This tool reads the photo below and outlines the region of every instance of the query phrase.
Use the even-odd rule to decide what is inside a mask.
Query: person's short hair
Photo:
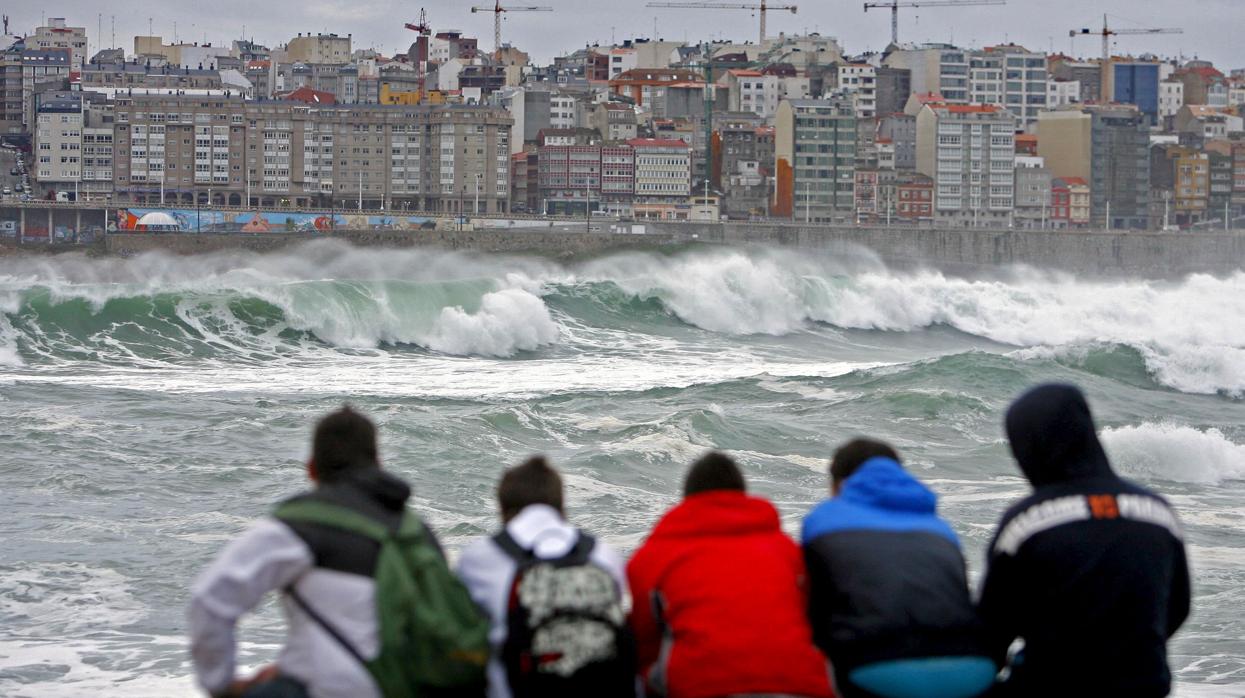
[[[313,436],[312,457],[318,479],[323,482],[332,481],[348,471],[379,466],[376,431],[374,424],[369,419],[348,406],[344,407],[324,417],[317,423]]]
[[[842,482],[852,475],[868,460],[875,457],[884,457],[902,463],[898,454],[888,443],[877,440],[865,438],[856,438],[840,446],[834,453],[831,461],[830,470],[831,479],[835,482]]]
[[[746,484],[742,473],[735,461],[725,454],[715,451],[704,455],[691,466],[684,481],[684,497],[704,492],[718,490],[746,491]]]
[[[560,475],[543,456],[534,456],[517,466],[507,469],[500,479],[497,490],[497,496],[503,519],[507,522],[531,504],[545,504],[563,513],[563,484]]]

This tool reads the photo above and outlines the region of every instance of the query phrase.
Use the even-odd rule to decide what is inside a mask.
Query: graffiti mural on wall
[[[143,216],[152,213],[164,213],[172,217],[180,231],[209,233],[228,232],[260,233],[303,232],[324,232],[336,229],[414,230],[433,224],[435,220],[426,217],[377,214],[334,214],[267,212],[240,212],[203,209],[131,208],[118,210],[115,219],[110,222],[110,228],[119,231],[146,231],[147,227],[141,223]]]

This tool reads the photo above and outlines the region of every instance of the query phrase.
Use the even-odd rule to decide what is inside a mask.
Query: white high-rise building
[[[876,117],[877,107],[877,90],[876,67],[867,63],[851,63],[838,66],[838,92],[845,96],[851,96],[856,116],[859,119]]]
[[[1015,129],[1017,120],[1010,112],[996,105],[955,105],[930,103],[925,105],[917,116],[917,171],[932,178],[935,186],[934,220],[959,225],[984,225],[1006,221],[1014,207]]]
[[[972,52],[970,60],[970,100],[976,104],[989,104],[1003,107],[1015,115],[1024,129],[1031,130],[1035,127],[1038,113],[1048,108],[1048,83],[1047,60],[1044,54],[1032,52],[1019,45],[1009,44]]]

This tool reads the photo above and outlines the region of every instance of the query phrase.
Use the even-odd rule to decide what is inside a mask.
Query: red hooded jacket
[[[806,613],[803,558],[799,547],[782,532],[776,509],[765,500],[736,491],[712,491],[689,496],[667,513],[629,563],[627,570],[633,605],[631,622],[636,638],[640,671],[651,693],[676,698],[707,698],[746,693],[771,693],[822,698],[832,697],[827,661],[814,644]]]

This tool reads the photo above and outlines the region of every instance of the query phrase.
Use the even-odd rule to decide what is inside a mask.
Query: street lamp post
[[[480,212],[479,207],[479,203],[481,180],[483,175],[478,172],[475,176],[476,185],[475,186],[475,198],[473,206],[473,213],[478,216]]]

